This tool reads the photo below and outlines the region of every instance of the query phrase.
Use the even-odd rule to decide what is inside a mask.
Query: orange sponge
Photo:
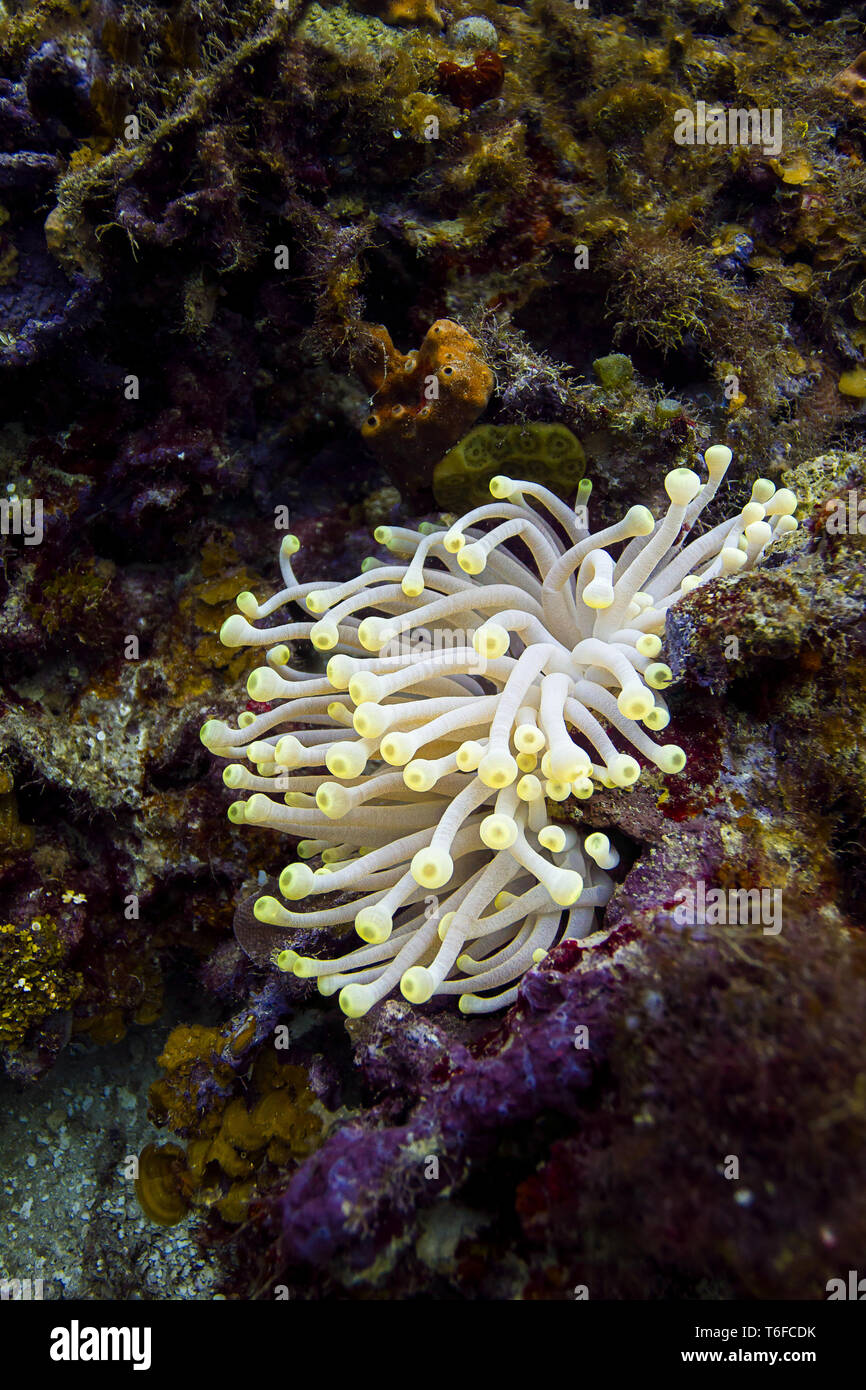
[[[866,51],[862,51],[850,66],[836,76],[832,84],[836,91],[850,100],[855,107],[862,108],[866,105]]]
[[[494,385],[494,377],[473,337],[456,322],[442,318],[433,323],[419,349],[402,355],[394,346],[387,329],[379,325],[365,325],[353,357],[354,368],[371,393],[371,410],[361,429],[363,437],[392,474],[397,485],[416,491],[425,484],[418,471],[437,462],[471,427],[486,406]]]

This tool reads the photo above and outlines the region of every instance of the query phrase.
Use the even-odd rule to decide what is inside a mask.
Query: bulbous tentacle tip
[[[701,481],[699,477],[693,470],[686,468],[677,468],[670,471],[666,476],[664,482],[665,489],[673,505],[686,505],[696,497],[701,488]]]
[[[350,1018],[361,1018],[369,1011],[373,1001],[368,990],[363,986],[350,984],[343,987],[340,991],[338,998],[339,1005],[344,1014]]]
[[[400,991],[410,1003],[417,1004],[427,1002],[433,995],[436,982],[431,972],[424,967],[416,966],[405,972],[400,981]]]

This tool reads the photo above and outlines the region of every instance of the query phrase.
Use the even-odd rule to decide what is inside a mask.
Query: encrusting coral
[[[524,479],[542,483],[559,496],[572,496],[585,470],[585,454],[580,441],[562,424],[529,423],[522,425],[481,425],[474,428],[437,463],[433,475],[433,492],[439,505],[450,512],[487,502],[491,477],[517,464]]]
[[[263,604],[246,591],[219,634],[226,646],[266,645],[268,664],[253,671],[246,688],[254,702],[277,702],[265,714],[241,713],[237,729],[212,719],[200,730],[203,743],[219,757],[248,759],[223,770],[227,786],[254,794],[228,808],[233,823],[269,826],[300,839],[298,860],[282,870],[278,888],[287,903],[328,894],[330,902],[318,911],[300,912],[267,894],[256,900],[255,917],[276,929],[353,924],[364,945],[335,960],[304,958],[288,947],[275,954],[278,967],[317,981],[322,994],[335,993],[348,1016],[359,1017],[398,986],[411,1003],[423,1003],[436,994],[458,994],[462,1013],[489,1012],[515,1001],[518,980],[558,940],[588,937],[614,886],[607,872],[619,862],[607,836],[549,823],[545,799],[589,798],[595,786],[629,787],[641,776],[638,758],[617,749],[612,732],[667,775],[683,771],[686,754],[675,744],[658,745],[643,729],[664,730],[670,717],[661,692],[672,676],[658,658],[667,609],[692,588],[755,565],[770,540],[794,528],[795,494],[759,478],[743,511],[685,545],[685,538],[721,484],[732,455],[726,446],[706,450],[707,482],[688,468],[674,468],[664,479],[670,507],[658,522],[645,506],[633,506],[621,521],[593,535],[586,520],[590,483],[581,482],[573,509],[542,486],[497,475],[489,484],[494,500],[441,530],[379,527],[375,535],[399,562],[366,561],[361,575],[345,584],[298,583],[291,566],[297,538],[285,537],[279,554],[285,588]],[[292,669],[287,643],[306,638],[318,652],[334,652],[323,678]],[[290,603],[303,603],[318,619],[259,629],[251,624]],[[532,565],[506,549],[519,540]]]

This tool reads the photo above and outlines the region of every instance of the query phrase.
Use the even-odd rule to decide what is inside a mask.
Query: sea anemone
[[[692,588],[754,566],[772,538],[794,528],[795,495],[759,478],[743,511],[686,543],[689,532],[717,490],[732,458],[729,448],[714,445],[705,453],[706,483],[692,469],[675,468],[664,479],[670,506],[658,522],[645,506],[632,506],[620,522],[592,534],[586,508],[592,484],[581,482],[573,509],[543,486],[497,475],[489,485],[494,500],[445,527],[378,527],[374,538],[394,556],[394,564],[369,558],[348,583],[298,583],[291,566],[298,539],[286,535],[279,553],[285,587],[263,604],[246,591],[220,632],[225,646],[267,646],[267,664],[253,671],[246,686],[252,701],[275,704],[263,714],[241,713],[237,729],[210,719],[200,735],[213,754],[234,759],[222,774],[228,787],[253,793],[228,808],[232,823],[268,826],[299,840],[296,859],[278,877],[282,901],[267,893],[255,901],[254,916],[281,936],[274,963],[334,994],[349,1017],[361,1016],[396,987],[415,1005],[438,995],[458,995],[462,1013],[486,1013],[514,1002],[520,977],[561,939],[590,937],[611,894],[618,855],[607,836],[551,822],[547,804],[591,797],[595,787],[628,788],[639,779],[642,759],[669,775],[683,771],[684,750],[649,737],[667,727],[670,716],[661,692],[673,678],[659,658],[667,609]],[[363,944],[334,960],[303,957],[289,947],[291,929],[347,926],[351,921]],[[289,643],[305,639],[331,656],[323,676],[292,669]],[[293,602],[315,617],[270,628],[251,625]],[[320,910],[298,911],[296,902],[324,897]]]

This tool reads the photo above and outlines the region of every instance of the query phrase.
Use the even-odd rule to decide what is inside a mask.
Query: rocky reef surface
[[[0,9],[0,586],[0,1053],[6,1122],[0,1276],[47,1278],[46,1296],[236,1298],[815,1298],[861,1258],[866,1228],[864,749],[866,546],[866,68],[859,12],[814,0],[644,2],[356,0],[354,4],[9,0]],[[246,956],[232,930],[277,863],[271,835],[229,824],[220,770],[198,741],[202,721],[235,712],[251,658],[217,641],[239,591],[275,589],[282,514],[301,541],[300,579],[349,579],[375,547],[370,531],[474,504],[470,431],[526,426],[571,430],[601,519],[659,497],[662,474],[718,441],[735,450],[725,507],[741,504],[756,473],[797,492],[799,528],[752,575],[720,579],[677,604],[664,635],[673,729],[688,755],[687,773],[564,803],[557,814],[611,835],[622,857],[603,951],[565,942],[525,977],[516,1006],[491,1020],[393,998],[349,1021],[311,987]],[[700,885],[781,893],[782,926],[680,923],[677,898]],[[677,144],[677,112],[713,107],[781,114],[781,140]],[[122,1210],[149,1257],[130,1266],[115,1231]],[[69,1201],[44,1203],[57,1170]],[[17,1111],[35,1136],[20,1155]]]

